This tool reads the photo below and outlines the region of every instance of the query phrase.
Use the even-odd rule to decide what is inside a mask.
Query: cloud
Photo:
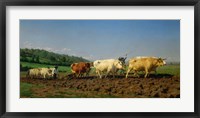
[[[84,56],[82,57],[88,60],[94,60],[94,56],[92,55],[86,55],[88,56]]]
[[[49,47],[36,47],[32,49],[39,49],[48,51],[53,52],[54,52],[54,49],[53,49]]]
[[[33,49],[41,49],[45,50],[56,53],[63,54],[69,54],[71,50],[72,49],[64,48],[58,48],[44,47],[37,47]]]
[[[67,48],[63,48],[59,50],[56,50],[61,53],[68,53],[72,50]]]
[[[22,43],[20,47],[22,48],[37,49],[45,50],[47,51],[56,53],[60,54],[64,54],[74,56],[82,57],[88,60],[95,60],[93,55],[89,54],[88,52],[82,51],[76,51],[69,48],[63,47],[65,48],[55,48],[49,47],[35,46],[31,43],[28,41],[26,41]]]
[[[22,43],[21,46],[23,48],[33,48],[33,46],[31,42],[27,41],[26,41]]]

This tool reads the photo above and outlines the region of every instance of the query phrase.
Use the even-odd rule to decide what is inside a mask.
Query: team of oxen
[[[53,68],[39,68],[29,69],[27,72],[27,73],[26,77],[29,78],[42,78],[47,79],[48,78],[52,78],[56,79],[57,77],[58,71],[58,67],[56,66]]]
[[[166,64],[165,59],[160,58],[156,57],[136,57],[132,58],[129,60],[127,66],[125,63],[126,57],[121,57],[117,59],[109,59],[101,60],[97,60],[93,62],[83,62],[75,63],[71,64],[71,70],[72,74],[74,77],[78,77],[89,76],[89,74],[91,70],[91,68],[94,68],[96,73],[97,77],[102,78],[107,78],[109,74],[110,76],[111,74],[114,79],[117,74],[117,73],[121,72],[121,74],[124,74],[126,78],[128,78],[128,74],[132,71],[134,72],[134,76],[140,77],[139,76],[138,72],[142,71],[145,72],[144,78],[148,77],[149,73],[153,71],[156,73],[156,68],[160,66],[162,66]],[[58,73],[58,68],[57,66],[54,68],[40,68],[30,69],[27,74],[30,77],[34,77],[39,75],[44,78],[49,77],[56,78],[56,77]]]

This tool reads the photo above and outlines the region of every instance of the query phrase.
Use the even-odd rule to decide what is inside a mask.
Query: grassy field
[[[167,66],[158,67],[157,69],[157,73],[160,74],[169,74],[177,76],[180,76],[180,65],[165,65]]]
[[[34,84],[28,83],[20,82],[20,96],[22,97],[26,97],[24,98],[29,97],[29,98],[36,97],[33,93],[35,93],[31,90],[34,88],[41,88],[39,89],[44,88],[45,88],[45,86],[41,84],[37,85],[39,84]]]
[[[36,63],[22,62],[19,63],[23,66],[22,67],[38,68],[47,67],[54,67],[56,66],[50,65],[40,64]],[[70,70],[71,70],[69,66],[59,66],[58,69],[60,71],[66,72],[70,72]]]

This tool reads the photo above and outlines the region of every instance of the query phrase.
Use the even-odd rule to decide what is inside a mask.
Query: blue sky
[[[52,52],[77,56],[92,60],[102,59],[117,58],[120,56],[124,56],[127,52],[129,58],[137,56],[154,56],[166,58],[170,61],[180,62],[180,20],[20,20],[20,48],[25,48],[44,49]]]

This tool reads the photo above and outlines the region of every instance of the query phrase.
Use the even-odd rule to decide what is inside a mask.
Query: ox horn
[[[162,58],[163,60],[167,60],[167,58]]]

